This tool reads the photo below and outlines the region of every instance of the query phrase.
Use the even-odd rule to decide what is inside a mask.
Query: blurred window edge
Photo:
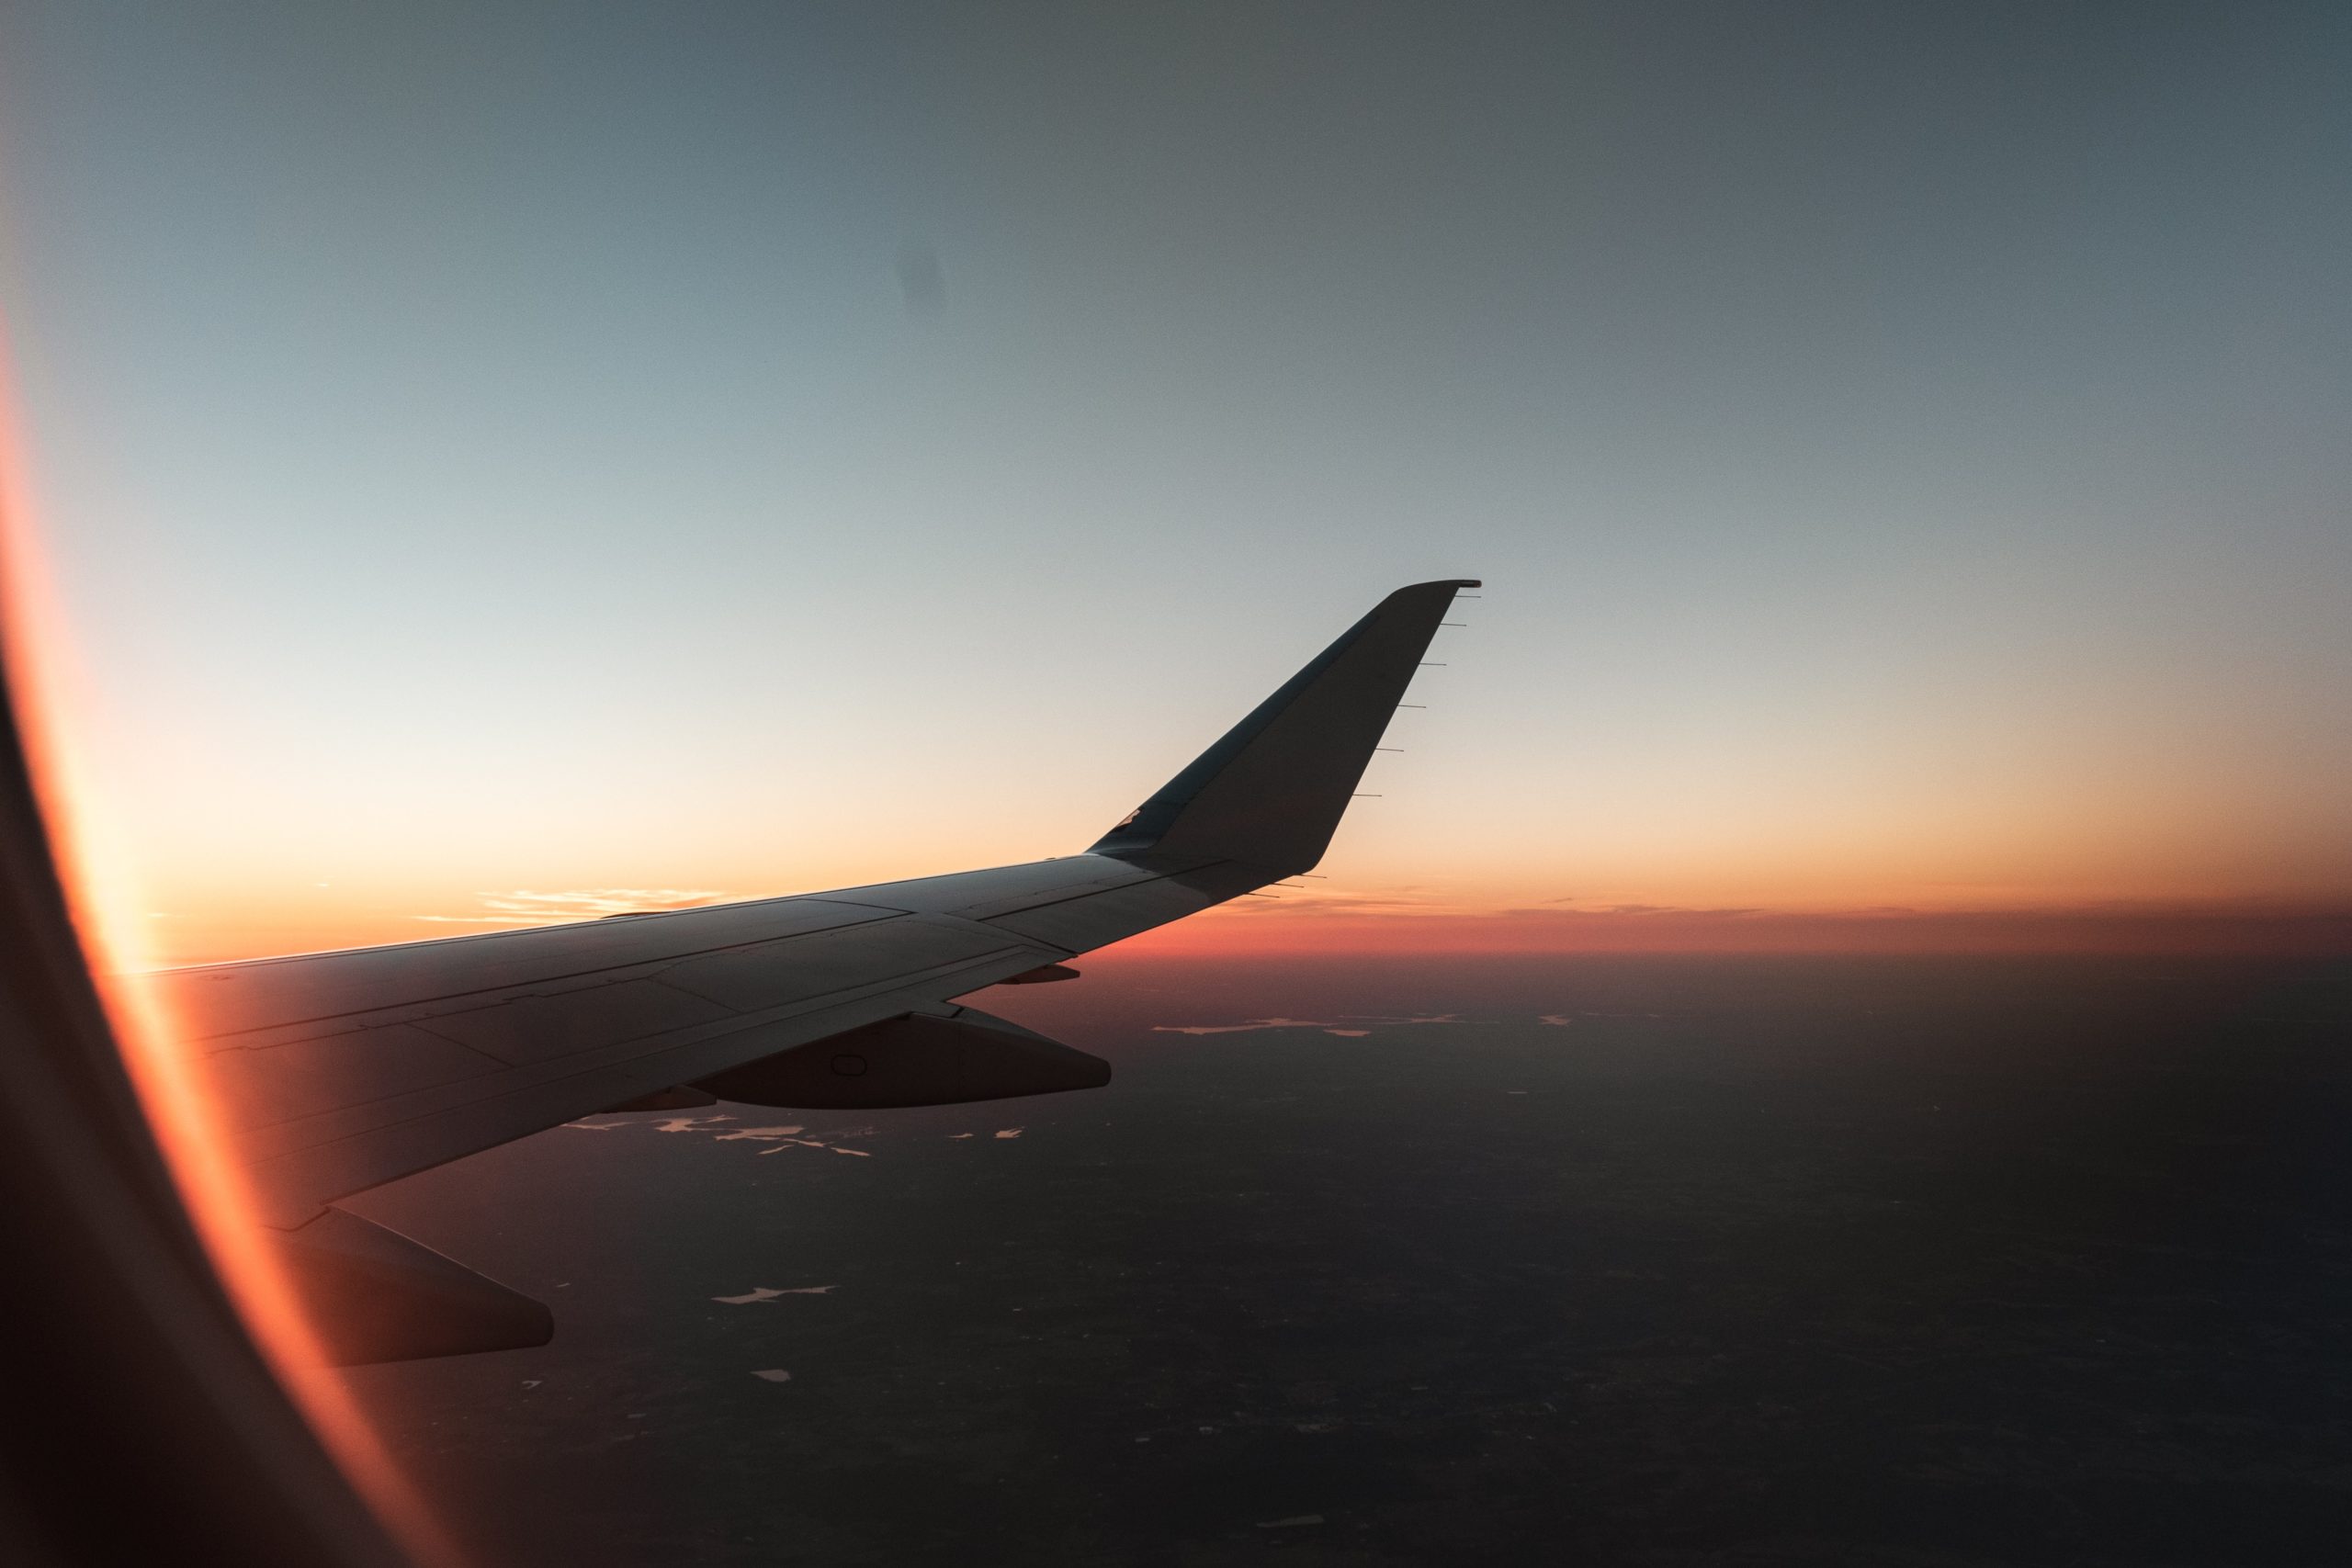
[[[72,920],[32,778],[17,704],[0,690],[0,1246],[10,1265],[0,1358],[13,1412],[0,1427],[0,1560],[29,1568],[136,1561],[286,1562],[336,1568],[396,1564],[405,1560],[311,1429],[253,1343],[213,1272],[141,1111]]]

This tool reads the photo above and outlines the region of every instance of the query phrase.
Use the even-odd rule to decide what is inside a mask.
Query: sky
[[[2352,943],[2352,11],[2337,5],[1295,6],[145,5],[13,0],[0,10],[0,303],[16,436],[86,793],[134,874],[148,961],[184,962],[438,935],[609,908],[801,891],[1072,852],[1092,840],[1386,591],[1430,577],[1486,580],[1425,671],[1311,895],[1189,924],[1211,948]]]

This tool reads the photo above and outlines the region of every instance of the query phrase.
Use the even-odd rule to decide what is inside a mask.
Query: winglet
[[[1090,852],[1125,859],[1175,857],[1238,861],[1287,875],[1311,868],[1323,855],[1360,778],[1457,590],[1481,586],[1472,579],[1412,584],[1391,594],[1090,849]]]

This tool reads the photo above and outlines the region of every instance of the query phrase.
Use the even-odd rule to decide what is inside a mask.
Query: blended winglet
[[[1392,593],[1095,844],[1089,852],[1132,860],[1147,857],[1237,861],[1287,875],[1311,869],[1321,858],[1392,716],[1457,592],[1481,586],[1475,579],[1411,584]]]

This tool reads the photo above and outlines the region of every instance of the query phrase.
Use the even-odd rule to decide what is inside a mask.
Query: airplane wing
[[[1100,1060],[953,1003],[955,998],[1016,978],[1053,978],[1061,961],[1204,908],[1317,864],[1433,634],[1464,581],[1421,583],[1395,592],[1085,852],[1044,862],[817,894],[481,935],[160,972],[145,982],[204,1069],[248,1168],[265,1224],[285,1234],[285,1253],[315,1298],[334,1295],[352,1360],[545,1342],[546,1310],[413,1243],[328,1205],[335,1199],[581,1117],[671,1095],[808,1107],[941,1103],[1098,1085],[1109,1077]],[[433,1300],[431,1312],[384,1312],[404,1295]]]

